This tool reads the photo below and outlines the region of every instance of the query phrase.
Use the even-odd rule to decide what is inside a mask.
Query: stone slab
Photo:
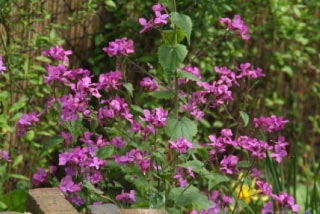
[[[100,205],[92,205],[88,206],[88,214],[120,214],[120,208],[113,204],[102,204]]]
[[[120,214],[166,214],[168,213],[164,210],[156,209],[121,209],[120,212]]]
[[[62,192],[57,188],[40,188],[36,189],[33,189],[29,190],[26,201],[26,211],[30,212],[34,214],[78,214],[77,210],[66,200]]]

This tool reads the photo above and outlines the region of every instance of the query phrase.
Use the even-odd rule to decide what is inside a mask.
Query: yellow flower
[[[241,186],[241,184],[243,181],[237,186],[235,190],[236,192],[236,196],[240,198],[239,199],[243,200],[246,204],[248,204],[252,201],[251,200],[255,201],[259,199],[258,194],[262,191],[255,189],[256,178],[255,180],[255,178],[251,181],[251,185],[250,186],[244,183]],[[241,180],[243,180],[242,178]]]

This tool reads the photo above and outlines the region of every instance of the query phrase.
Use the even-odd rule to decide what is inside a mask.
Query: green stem
[[[178,77],[177,70],[175,70],[174,73],[174,104],[174,113],[177,118],[178,118],[179,107],[178,98],[179,89],[178,82]],[[173,25],[174,31],[174,46],[178,45],[177,44],[177,29],[175,24]],[[176,1],[174,0],[173,1],[174,12],[177,12],[176,3]]]

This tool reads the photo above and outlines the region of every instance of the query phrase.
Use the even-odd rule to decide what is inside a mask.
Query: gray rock
[[[120,214],[120,209],[116,206],[113,204],[104,204],[100,205],[92,205],[88,206],[88,214]]]

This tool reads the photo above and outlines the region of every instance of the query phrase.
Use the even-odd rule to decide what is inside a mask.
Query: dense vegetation
[[[213,67],[227,66],[234,71],[245,60],[262,69],[266,76],[254,82],[241,82],[240,87],[233,90],[234,101],[219,108],[199,123],[194,141],[207,141],[206,137],[214,132],[218,136],[222,128],[230,128],[236,136],[245,135],[260,134],[254,127],[254,123],[248,122],[263,115],[273,115],[282,116],[289,121],[281,133],[289,144],[286,150],[288,155],[279,166],[268,160],[257,164],[258,168],[264,171],[266,178],[278,192],[284,191],[292,195],[302,211],[319,212],[320,189],[319,161],[320,109],[320,57],[319,53],[320,47],[320,4],[318,0],[304,1],[239,1],[207,0],[201,1],[188,0],[175,2],[179,13],[189,16],[193,24],[189,47],[187,39],[180,41],[183,45],[188,46],[188,54],[184,61],[184,65],[198,66],[203,79],[212,81],[219,76]],[[58,164],[58,154],[64,150],[63,138],[59,135],[63,129],[56,121],[58,113],[53,111],[46,113],[36,125],[25,133],[24,137],[19,137],[17,123],[23,113],[35,111],[43,112],[51,95],[58,97],[67,92],[68,88],[61,84],[46,84],[43,76],[47,74],[45,64],[52,62],[40,54],[54,45],[63,45],[65,50],[71,49],[74,54],[70,59],[70,68],[82,67],[91,71],[97,82],[99,75],[115,68],[118,59],[108,57],[102,50],[109,42],[125,36],[134,41],[135,54],[126,60],[121,61],[121,69],[126,70],[127,91],[135,93],[137,102],[147,99],[138,93],[143,90],[139,84],[144,76],[143,70],[155,75],[159,66],[158,57],[158,47],[164,42],[170,42],[170,36],[164,32],[155,30],[142,34],[138,33],[142,28],[138,21],[140,17],[150,18],[150,8],[158,2],[137,0],[127,1],[97,0],[85,1],[75,10],[71,10],[64,22],[53,17],[60,16],[48,10],[49,4],[42,4],[38,1],[0,0],[0,24],[1,40],[0,51],[6,69],[0,77],[0,128],[1,151],[8,151],[13,162],[7,162],[2,153],[0,185],[0,208],[4,210],[24,211],[23,202],[27,190],[34,187],[33,174],[37,173],[39,168],[49,171],[50,166]],[[238,13],[249,28],[250,40],[233,39],[234,35],[227,33],[219,21],[219,17],[232,17]],[[73,24],[80,24],[83,28],[94,27],[94,31],[81,34],[91,42],[76,47],[73,42],[70,29]],[[64,173],[58,172],[39,186],[58,186]],[[142,106],[151,110],[163,102],[162,98]],[[170,6],[172,1],[159,1],[168,6],[168,10],[173,11]],[[91,24],[86,22],[90,17],[98,21]],[[97,101],[92,99],[89,104],[97,107]],[[83,123],[82,127],[91,129],[90,124]],[[91,186],[87,183],[87,192],[93,191]],[[160,74],[159,79],[167,79],[164,74]],[[41,25],[46,26],[40,31],[36,30]],[[65,4],[60,7],[73,6],[71,0],[70,5]],[[89,200],[94,201],[97,195]]]

